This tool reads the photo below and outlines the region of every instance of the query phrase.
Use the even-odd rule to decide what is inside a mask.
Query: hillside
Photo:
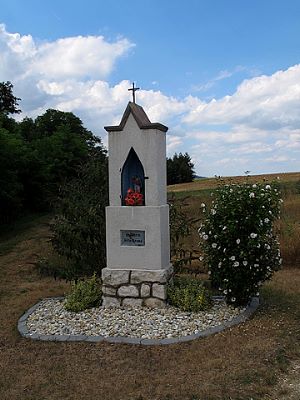
[[[300,172],[291,172],[289,173],[266,174],[258,175],[243,176],[229,177],[222,177],[221,179],[225,181],[238,182],[244,182],[248,181],[253,182],[261,182],[265,180],[269,181],[273,181],[279,178],[280,182],[295,182],[300,181]],[[217,186],[218,182],[216,178],[200,178],[202,179],[197,179],[190,183],[185,183],[173,185],[168,185],[168,192],[174,192],[195,191],[215,188]]]

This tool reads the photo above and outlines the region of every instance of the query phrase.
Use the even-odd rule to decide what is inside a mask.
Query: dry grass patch
[[[242,183],[246,181],[253,183],[261,182],[265,181],[275,181],[279,176],[280,182],[296,182],[300,181],[300,172],[295,172],[293,173],[283,173],[273,174],[253,175],[247,176],[226,177],[222,177],[223,180],[229,181],[237,183]],[[185,183],[173,185],[168,185],[168,192],[182,192],[191,191],[206,190],[216,188],[217,184],[217,180],[214,178],[201,178],[203,179],[198,179],[190,183]]]
[[[265,303],[251,320],[217,335],[185,344],[156,347],[147,347],[128,345],[39,342],[21,338],[16,329],[18,319],[23,312],[43,297],[61,295],[70,287],[64,282],[40,277],[34,265],[38,257],[47,251],[48,226],[46,218],[23,233],[22,239],[0,258],[0,304],[0,398],[4,400],[24,399],[28,400],[55,399],[148,400],[184,400],[259,399],[266,395],[286,368],[289,359],[299,357],[299,319],[300,271],[294,269],[284,270],[276,274],[273,282],[267,285],[264,293]]]
[[[284,197],[284,203],[283,203],[281,219],[278,224],[280,235],[280,239],[282,255],[286,265],[300,265],[300,195],[295,193],[287,193]]]

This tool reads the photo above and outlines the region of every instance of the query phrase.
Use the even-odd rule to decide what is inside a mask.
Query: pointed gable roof
[[[163,131],[163,132],[167,132],[168,128],[164,125],[159,123],[151,123],[143,108],[135,103],[129,102],[126,108],[121,121],[119,125],[113,126],[107,126],[103,128],[108,132],[119,131],[123,130],[129,116],[131,112],[140,129],[155,129]]]

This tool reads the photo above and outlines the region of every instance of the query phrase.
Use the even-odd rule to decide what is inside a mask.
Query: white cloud
[[[103,36],[78,36],[61,39],[53,42],[43,44],[39,46],[35,55],[32,65],[32,72],[42,75],[48,79],[60,79],[85,78],[94,79],[107,77],[112,70],[115,63],[118,58],[126,53],[134,45],[126,39],[121,39],[113,43],[106,42]]]
[[[135,45],[125,38],[120,39],[112,43],[107,42],[103,36],[80,36],[64,38],[51,42],[36,43],[30,34],[22,36],[18,33],[11,33],[7,32],[4,24],[0,24],[0,47],[2,55],[2,60],[0,70],[1,75],[9,74],[21,78],[32,76],[39,77],[50,80],[60,80],[76,78],[84,79],[95,79],[107,77],[112,70],[118,58],[127,53]]]
[[[183,138],[178,136],[172,136],[168,135],[167,138],[167,152],[170,157],[179,147],[183,142]]]
[[[281,163],[289,170],[300,170],[300,65],[296,65],[284,71],[279,71],[269,76],[264,75],[243,81],[234,93],[217,100],[205,101],[199,97],[190,95],[183,99],[168,96],[158,90],[140,90],[137,94],[137,100],[144,108],[152,122],[160,122],[168,126],[167,147],[169,157],[174,152],[189,152],[200,175],[226,175],[243,174],[244,169],[259,172],[264,168],[269,170]],[[31,36],[7,32],[5,25],[0,25],[0,81],[13,81],[15,95],[23,100],[20,105],[24,115],[35,117],[49,108],[56,108],[65,111],[72,111],[81,118],[85,125],[95,133],[101,135],[106,143],[103,126],[118,124],[130,97],[128,90],[132,83],[125,79],[111,86],[108,81],[109,76],[116,66],[119,59],[129,54],[134,44],[125,38],[109,42],[102,36],[78,36],[40,43]],[[242,66],[230,71],[224,70],[211,80],[212,84],[231,77],[235,73],[242,71]],[[156,86],[156,80],[151,83]]]
[[[169,97],[165,95],[159,91],[147,90],[141,90],[138,94],[139,101],[147,111],[148,116],[153,122],[160,121],[166,121],[172,117],[179,115],[185,112],[189,109],[188,103],[185,101],[181,101],[173,97]]]
[[[295,159],[293,159],[291,160],[289,157],[285,156],[277,156],[277,155],[272,157],[266,158],[266,161],[271,162],[281,163],[284,162],[291,161],[295,161]]]
[[[255,155],[253,154],[261,153],[272,152],[274,149],[274,147],[263,142],[250,142],[252,143],[247,143],[236,147],[230,150],[232,153],[245,154],[250,154]]]
[[[108,83],[102,80],[111,73],[118,59],[127,54],[134,45],[127,38],[119,39],[114,42],[108,42],[101,36],[81,36],[65,38],[50,42],[37,43],[30,35],[21,35],[17,33],[8,33],[4,24],[0,24],[0,49],[1,53],[0,74],[0,81],[10,80],[14,83],[16,95],[23,99],[21,106],[25,113],[34,116],[49,107],[60,107],[66,111],[76,110],[80,107],[87,108],[88,104],[97,100],[99,105],[119,98],[118,94],[121,83],[110,89]]]
[[[190,111],[184,119],[185,122],[191,124],[205,123],[210,124],[222,124],[226,123],[244,125],[254,128],[269,130],[279,129],[285,127],[299,127],[300,121],[300,113],[298,112],[300,100],[300,65],[296,65],[284,71],[279,71],[270,76],[264,76],[257,77],[243,81],[232,96],[226,96],[219,100],[213,100],[207,103],[202,103]]]
[[[248,158],[240,157],[233,158],[231,157],[226,157],[228,158],[223,158],[216,161],[217,164],[224,165],[226,164],[229,165],[233,163],[240,164],[248,164],[250,160]]]

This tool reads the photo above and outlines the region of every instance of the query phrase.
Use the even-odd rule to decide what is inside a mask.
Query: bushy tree
[[[9,223],[19,212],[22,208],[23,188],[23,184],[20,178],[21,172],[23,169],[26,150],[21,137],[19,135],[10,133],[4,129],[0,129],[0,208],[0,225]]]
[[[168,185],[180,183],[192,182],[195,176],[194,166],[188,153],[183,154],[179,153],[180,154],[175,153],[173,157],[167,159],[167,183]]]
[[[18,107],[18,101],[21,99],[16,97],[13,94],[13,86],[11,82],[7,81],[8,82],[0,82],[0,113],[6,114],[11,114],[20,113],[21,111]]]
[[[273,229],[273,222],[279,216],[281,199],[279,192],[275,184],[239,184],[221,185],[213,195],[212,208],[208,208],[202,204],[205,219],[199,230],[204,257],[204,261],[210,271],[212,283],[226,296],[227,302],[238,305],[247,303],[250,297],[257,294],[261,285],[265,280],[270,279],[274,271],[280,268],[281,261],[280,256],[279,243]]]
[[[81,169],[78,177],[65,185],[62,189],[57,206],[57,215],[53,224],[52,229],[54,237],[52,242],[55,250],[62,256],[66,257],[70,261],[64,274],[69,279],[76,279],[82,276],[88,276],[94,273],[100,274],[101,269],[106,266],[106,247],[105,224],[105,208],[108,204],[108,179],[107,160],[105,151],[101,148]]]
[[[36,138],[50,137],[62,128],[67,128],[71,132],[75,134],[81,138],[91,149],[96,145],[101,143],[101,140],[84,127],[82,122],[80,118],[75,115],[71,112],[65,112],[53,109],[48,109],[44,114],[36,118],[35,123],[35,134]]]

